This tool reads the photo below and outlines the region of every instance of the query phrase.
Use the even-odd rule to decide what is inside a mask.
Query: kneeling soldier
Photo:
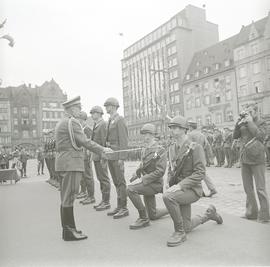
[[[130,225],[130,229],[138,229],[149,225],[149,220],[155,220],[169,213],[166,209],[158,210],[156,209],[156,205],[155,194],[163,192],[163,176],[165,173],[167,161],[165,149],[161,146],[155,141],[155,126],[152,124],[145,124],[142,128],[140,132],[143,136],[146,147],[142,152],[142,161],[139,168],[136,170],[136,174],[134,174],[130,181],[133,181],[139,178],[141,179],[141,182],[128,186],[127,191],[129,197],[132,202],[138,211],[139,217],[134,223]],[[143,195],[144,199],[145,207],[143,204],[140,195]]]
[[[175,116],[168,125],[176,142],[169,147],[170,165],[168,175],[169,183],[169,187],[163,195],[163,200],[173,221],[175,231],[167,241],[167,245],[171,247],[179,245],[186,240],[186,232],[190,232],[193,228],[210,220],[215,220],[218,224],[222,224],[223,221],[220,215],[216,213],[216,208],[211,204],[205,213],[205,214],[191,219],[191,203],[197,202],[202,195],[202,190],[201,181],[205,175],[205,161],[204,152],[202,146],[189,140],[186,134],[188,127],[186,119],[181,116]]]

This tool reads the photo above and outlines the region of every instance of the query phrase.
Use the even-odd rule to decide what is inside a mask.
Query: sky
[[[124,49],[156,28],[190,4],[200,7],[205,6],[207,20],[219,25],[219,36],[221,41],[239,32],[242,26],[267,16],[270,9],[270,0],[193,0],[189,1],[183,0],[138,0],[134,1],[124,0],[100,0],[96,1],[78,0],[0,0],[0,23],[7,17],[7,22],[4,28],[0,29],[0,35],[9,34],[16,40],[13,48],[9,47],[5,39],[0,39],[0,78],[2,82],[2,87],[24,84],[40,85],[53,78],[67,94],[69,98],[80,95],[82,100],[83,109],[88,112],[94,104],[103,106],[105,99],[112,96],[118,98],[121,106],[120,113],[122,112],[122,97],[121,60]]]

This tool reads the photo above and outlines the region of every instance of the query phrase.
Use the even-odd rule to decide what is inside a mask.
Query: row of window
[[[0,136],[0,143],[3,144],[10,144],[11,142],[11,137],[9,136]]]
[[[198,70],[194,73],[194,77],[197,78],[199,78],[202,74],[206,74],[210,73],[211,69],[209,66],[208,66],[203,69],[203,73],[202,71]],[[232,63],[230,59],[226,59],[224,62],[224,67],[229,67]],[[220,69],[221,65],[220,63],[215,63],[214,65],[214,69],[216,70]],[[187,74],[185,78],[186,80],[190,80],[192,78],[192,74]],[[198,62],[195,64],[199,66],[201,64]]]
[[[261,93],[263,90],[262,86],[261,81],[257,81],[253,83],[253,87],[251,92],[249,91],[248,86],[247,84],[241,85],[239,88],[238,93],[240,97],[249,95],[250,94]]]
[[[135,53],[144,47],[159,39],[163,36],[167,34],[174,28],[178,25],[180,26],[183,25],[183,19],[180,17],[175,17],[170,20],[170,21],[163,25],[153,32],[149,34],[141,40],[137,42],[132,46],[124,51],[124,57],[128,57],[133,54]],[[166,43],[169,43],[175,40],[175,38],[176,38],[174,34],[170,34],[170,37],[166,38]]]
[[[215,95],[207,95],[200,97],[195,97],[194,101],[193,98],[186,101],[186,107],[188,110],[194,108],[198,108],[202,106],[202,104],[206,105],[222,103],[221,102],[222,99],[220,93],[216,93]],[[225,93],[225,100],[227,101],[231,101],[232,99],[232,92],[231,90],[227,90]]]
[[[180,103],[180,95],[175,95],[170,97],[171,101],[171,104],[175,104]]]
[[[0,120],[9,120],[9,118],[8,114],[4,113],[1,114],[0,112]]]
[[[46,118],[50,118],[59,119],[63,117],[64,115],[65,114],[61,111],[43,111],[43,116],[44,120]]]
[[[212,114],[208,114],[204,117],[204,121],[202,116],[198,116],[195,118],[190,117],[190,118],[187,119],[193,121],[195,120],[197,122],[198,126],[207,125],[211,125],[214,123],[217,125],[221,124],[224,122],[232,122],[234,121],[233,112],[232,110],[227,110],[225,114],[225,116],[223,119],[222,113],[218,112],[213,115]]]
[[[30,110],[31,110],[31,114],[36,114],[36,109],[34,107],[30,109],[29,107],[25,106],[20,108],[15,107],[13,108],[13,112],[14,114],[18,114],[21,109],[21,114],[26,115],[28,115]]]
[[[7,103],[0,102],[0,109],[3,108],[4,109],[8,109],[9,108],[9,104]]]
[[[48,121],[50,122],[44,122],[43,120],[42,124],[42,128],[45,129],[54,129],[57,123],[58,122],[54,122]]]
[[[21,133],[22,138],[28,138],[33,137],[33,138],[37,137],[37,129],[36,131],[35,129],[31,131],[27,130],[23,130]],[[14,132],[14,136],[19,137],[19,131],[16,129],[14,129],[13,134]]]
[[[43,107],[46,108],[62,108],[62,103],[58,102],[53,102],[43,101],[42,104]]]
[[[235,57],[236,60],[240,60],[250,55],[255,55],[259,53],[260,52],[259,48],[259,44],[257,42],[255,43],[251,43],[250,46],[247,47],[247,50],[245,47],[241,47],[236,50]]]
[[[36,125],[37,123],[36,118],[32,118],[32,120],[27,119],[29,118],[24,118],[20,120],[21,119],[14,118],[13,120],[13,124],[16,125],[20,125],[18,124],[25,125],[31,125],[29,124]]]
[[[8,125],[0,125],[0,132],[9,132],[9,130]]]
[[[261,69],[260,62],[258,61],[253,63],[252,64],[252,72],[253,74],[257,74],[260,73]],[[247,69],[246,65],[244,65],[240,67],[239,70],[239,78],[245,78],[247,75]]]
[[[186,87],[184,90],[184,94],[188,95],[190,94],[197,93],[201,93],[201,91],[207,91],[209,88],[209,81],[208,81],[201,84],[197,84],[193,87]],[[231,77],[229,76],[225,76],[225,79],[223,79],[215,78],[212,82],[212,84],[213,88],[217,89],[220,87],[228,87],[231,83]]]

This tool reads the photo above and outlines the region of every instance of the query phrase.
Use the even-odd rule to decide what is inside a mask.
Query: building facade
[[[187,72],[183,81],[184,103],[185,117],[189,120],[196,121],[199,127],[204,125],[211,127],[214,123],[217,127],[232,126],[235,120],[238,116],[238,98],[236,90],[236,79],[233,55],[234,44],[236,39],[236,35],[228,39],[195,53]]]
[[[184,101],[184,112],[186,117],[190,120],[196,121],[201,126],[210,126],[213,124],[217,127],[221,128],[226,126],[233,127],[241,111],[247,103],[258,103],[260,115],[270,121],[270,25],[270,17],[268,13],[268,16],[247,26],[243,26],[238,34],[214,45],[195,53],[193,57],[183,81]]]
[[[235,46],[234,53],[234,57],[238,89],[239,101],[239,108],[240,110],[244,108],[245,104],[252,102],[258,103],[260,115],[270,120],[270,13],[268,16],[256,22],[252,22],[249,26],[243,26],[238,35]]]
[[[157,127],[158,132],[165,132],[165,123],[166,115],[171,116],[184,113],[183,104],[182,80],[194,52],[210,45],[218,41],[218,28],[216,24],[211,23],[206,20],[205,10],[190,5],[174,16],[168,21],[126,49],[124,51],[124,56],[122,60],[122,77],[123,85],[124,115],[128,125],[130,139],[134,141],[138,138],[140,129],[145,122],[153,122]]]
[[[42,85],[33,87],[29,84],[28,86],[24,84],[17,87],[12,87],[0,88],[0,113],[0,124],[1,131],[0,133],[1,141],[0,145],[9,151],[18,145],[23,146],[30,151],[35,151],[37,147],[41,145],[43,141],[43,133],[49,128],[53,128],[63,115],[63,109],[61,105],[67,98],[57,83],[53,79],[49,82],[46,82]]]

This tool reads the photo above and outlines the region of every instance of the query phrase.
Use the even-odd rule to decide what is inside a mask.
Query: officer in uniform
[[[199,144],[191,142],[186,134],[188,127],[186,119],[181,116],[175,116],[168,125],[176,142],[169,147],[170,155],[170,163],[168,175],[169,181],[169,188],[163,193],[163,200],[173,221],[175,231],[166,243],[170,247],[179,245],[186,240],[186,233],[191,231],[193,228],[210,220],[214,220],[220,225],[223,221],[220,215],[216,213],[215,207],[211,204],[203,216],[197,216],[191,219],[191,204],[199,200],[202,195],[202,190],[201,181],[205,175],[205,160],[203,148]]]
[[[269,200],[267,194],[265,183],[265,152],[263,143],[265,136],[266,129],[265,128],[265,122],[258,119],[258,108],[256,104],[249,104],[241,114],[235,126],[233,136],[234,140],[239,138],[242,145],[240,152],[241,172],[244,188],[246,195],[246,212],[244,218],[253,220],[257,220],[262,223],[269,222],[270,217],[269,212]],[[260,209],[259,211],[254,190],[253,179],[254,177],[257,194],[260,204]]]
[[[197,129],[197,123],[192,121],[190,121],[188,122],[189,130],[188,136],[191,141],[201,145],[203,147],[205,158],[207,154],[209,159],[210,157],[211,159],[211,148],[209,143],[206,137],[198,130]],[[212,197],[215,193],[216,195],[217,191],[214,185],[214,184],[208,175],[205,175],[203,179],[207,187],[210,192],[207,196],[203,192],[203,196]]]
[[[219,129],[215,128],[214,131],[213,150],[214,149],[217,162],[217,163],[216,167],[220,167],[224,164],[221,163],[223,163],[222,149],[223,140],[221,132],[220,133]]]
[[[61,219],[63,231],[62,237],[65,241],[69,241],[86,239],[88,237],[76,229],[73,210],[73,205],[79,190],[80,183],[84,170],[84,156],[82,147],[84,147],[99,154],[110,152],[112,152],[111,149],[103,147],[88,139],[86,137],[82,130],[81,124],[77,119],[81,110],[80,96],[65,102],[63,105],[66,115],[56,126],[56,147],[57,151],[56,160],[56,171],[57,171],[61,181],[61,188],[60,192],[61,198]]]
[[[225,132],[224,135],[224,139],[223,146],[226,159],[227,163],[228,164],[224,167],[226,168],[231,168],[233,164],[232,146],[233,139],[231,130],[227,127],[224,128]]]
[[[110,208],[110,193],[111,187],[110,180],[108,175],[107,160],[103,158],[99,155],[93,152],[92,157],[94,164],[97,178],[100,184],[100,188],[102,195],[102,199],[100,203],[93,207],[98,211],[102,211]],[[102,119],[103,111],[100,106],[94,106],[90,111],[90,113],[94,122],[92,137],[93,141],[103,146],[105,145],[106,140],[107,126],[106,122]]]
[[[167,160],[165,149],[161,146],[155,140],[155,126],[152,124],[145,124],[141,129],[140,133],[143,137],[146,147],[142,152],[142,157],[140,165],[136,172],[133,176],[130,181],[132,182],[134,181],[138,183],[134,184],[130,184],[127,189],[128,195],[133,204],[138,211],[139,217],[134,223],[130,225],[130,229],[139,229],[149,225],[149,220],[155,220],[169,213],[166,209],[162,209],[158,210],[156,207],[156,203],[155,194],[162,193],[163,189],[163,176],[166,170]],[[143,204],[140,195],[143,195],[145,206]]]
[[[113,98],[108,98],[104,104],[107,112],[110,116],[107,127],[106,146],[111,148],[114,150],[122,150],[127,149],[128,145],[128,133],[127,126],[125,122],[124,118],[117,113],[117,109],[119,108],[119,103],[117,99]],[[126,157],[126,153],[120,152],[114,154],[108,158],[108,164],[109,168],[114,184],[116,188],[117,196],[117,207],[112,211],[107,213],[108,216],[113,216],[114,219],[118,219],[129,215],[129,212],[127,208],[127,200],[126,183],[124,175],[124,160]]]
[[[81,187],[83,192],[87,192],[84,199],[80,201],[81,204],[86,205],[90,204],[95,203],[94,190],[94,183],[93,172],[92,167],[91,152],[85,148],[84,149],[84,165],[85,169],[81,182]],[[79,116],[79,120],[81,124],[84,133],[88,139],[91,139],[92,134],[92,130],[86,121],[87,119],[87,113],[83,111],[81,111]]]

